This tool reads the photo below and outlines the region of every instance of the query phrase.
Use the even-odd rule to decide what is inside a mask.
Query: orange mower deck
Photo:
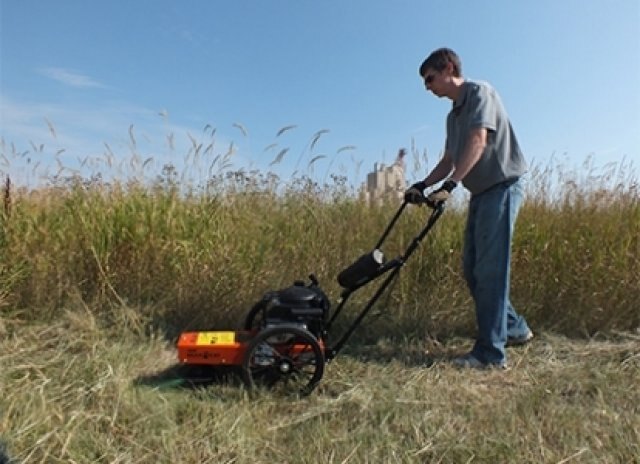
[[[249,344],[258,331],[210,331],[186,332],[181,334],[177,344],[179,361],[184,364],[241,366],[246,356],[246,352]],[[298,355],[308,349],[308,345],[300,343],[289,347],[289,355]],[[320,339],[319,344],[324,351],[324,345]]]

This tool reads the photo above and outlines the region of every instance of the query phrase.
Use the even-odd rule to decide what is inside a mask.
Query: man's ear
[[[447,75],[449,76],[453,76],[454,72],[454,65],[451,61],[447,61],[447,63],[445,69]]]

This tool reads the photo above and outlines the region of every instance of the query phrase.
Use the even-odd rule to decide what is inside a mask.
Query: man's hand
[[[443,183],[441,187],[428,195],[427,199],[434,203],[444,202],[448,200],[451,196],[451,192],[457,187],[457,183],[450,179]]]
[[[424,181],[421,181],[414,184],[408,189],[406,191],[404,195],[404,200],[408,203],[416,204],[421,203],[424,199],[424,190],[426,189],[426,185]]]

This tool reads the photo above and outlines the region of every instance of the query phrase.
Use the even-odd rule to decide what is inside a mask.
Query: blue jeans
[[[505,345],[508,337],[523,337],[530,330],[525,319],[516,312],[509,299],[511,250],[512,236],[518,212],[524,197],[523,181],[517,180],[499,184],[482,193],[472,196],[470,202],[464,240],[463,265],[465,278],[475,304],[478,332],[477,340],[471,352],[476,358],[485,363],[502,364],[506,362]]]

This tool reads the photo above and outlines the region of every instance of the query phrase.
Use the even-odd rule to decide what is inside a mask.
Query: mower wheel
[[[249,330],[261,329],[264,325],[264,312],[266,305],[266,301],[260,301],[253,306],[245,318],[244,325],[244,330],[251,331]]]
[[[242,377],[244,382],[249,388],[264,387],[285,393],[306,396],[315,388],[323,376],[325,360],[323,351],[317,339],[309,331],[293,326],[277,326],[260,331],[249,343],[242,366]]]

